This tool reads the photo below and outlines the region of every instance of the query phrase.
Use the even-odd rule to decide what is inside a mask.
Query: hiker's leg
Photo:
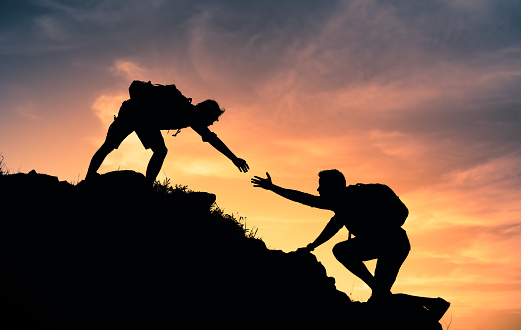
[[[120,114],[125,113],[125,109],[129,108],[129,102],[125,101],[120,108],[117,119],[115,116],[113,123],[109,127],[105,140],[101,147],[94,154],[89,165],[86,178],[88,178],[96,173],[99,168],[108,154],[112,152],[113,150],[118,148],[121,143],[127,136],[134,131],[132,123],[128,120],[128,116],[121,116]]]
[[[396,279],[401,266],[407,257],[407,253],[396,256],[388,256],[388,255],[378,258],[377,263],[375,270],[375,286],[374,290],[381,292],[389,292],[391,289]]]
[[[168,150],[165,144],[164,139],[162,135],[160,130],[146,128],[142,129],[136,130],[136,133],[141,141],[145,149],[152,149],[153,153],[151,158],[147,167],[146,176],[147,180],[151,184],[153,184],[162,167],[165,158],[167,154]]]
[[[341,263],[352,273],[359,278],[365,283],[372,289],[375,284],[374,278],[363,262],[364,261],[360,256],[360,247],[357,243],[357,239],[359,240],[359,238],[354,238],[337,244],[333,247],[333,253],[337,260]]]
[[[400,231],[389,233],[388,236],[393,238],[382,245],[382,251],[377,261],[374,278],[375,280],[375,289],[383,292],[390,291],[392,286],[396,280],[399,270],[409,253],[410,249],[410,243],[404,230],[400,228]]]
[[[107,155],[115,149],[113,146],[111,146],[106,142],[102,144],[102,145],[95,153],[92,158],[87,172],[86,178],[88,178],[94,175],[97,171],[103,162]]]
[[[164,144],[160,146],[152,148],[153,154],[149,162],[146,173],[146,178],[152,185],[160,171],[167,154],[168,150]]]
[[[165,145],[164,148],[156,149],[155,151],[153,148],[153,154],[151,158],[147,167],[146,175],[147,181],[148,181],[152,184],[155,180],[161,169],[163,163],[168,151]]]

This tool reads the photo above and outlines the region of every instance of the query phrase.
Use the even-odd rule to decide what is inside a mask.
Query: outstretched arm
[[[245,160],[240,158],[236,157],[233,153],[217,136],[217,135],[209,130],[208,127],[195,127],[191,126],[198,134],[202,136],[204,142],[207,142],[224,155],[231,160],[234,164],[241,172],[248,172],[249,167]]]
[[[272,191],[277,194],[289,200],[313,207],[317,208],[326,209],[332,209],[324,203],[323,199],[318,196],[294,190],[283,188],[272,183],[271,177],[267,171],[266,173],[267,177],[266,179],[256,176],[250,180],[254,185],[254,187],[259,187],[268,190]]]
[[[317,247],[326,242],[334,236],[344,225],[338,216],[333,216],[323,230],[315,240],[304,248],[301,250],[306,250],[310,252],[314,250]]]

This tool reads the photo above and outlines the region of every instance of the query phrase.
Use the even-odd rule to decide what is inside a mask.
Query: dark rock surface
[[[249,237],[238,222],[213,206],[216,196],[208,193],[165,193],[148,186],[143,175],[132,171],[120,171],[108,173],[74,186],[55,177],[32,171],[27,174],[0,175],[0,201],[2,210],[0,224],[0,286],[3,317],[0,322],[12,329],[72,329],[135,328],[148,329],[213,327],[252,328],[312,327],[331,328],[339,326],[352,329],[442,329],[437,320],[430,320],[422,308],[398,308],[394,306],[370,306],[365,303],[351,302],[347,295],[336,289],[334,280],[312,254],[269,250],[261,240]]]

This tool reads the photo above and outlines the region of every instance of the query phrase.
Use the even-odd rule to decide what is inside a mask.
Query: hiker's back
[[[164,102],[173,103],[184,105],[191,103],[191,99],[184,96],[177,88],[174,84],[165,85],[157,84],[152,84],[151,81],[146,82],[134,80],[129,87],[130,98],[139,102],[153,103]]]
[[[399,228],[404,224],[409,212],[405,205],[394,192],[391,188],[383,184],[360,184],[351,185],[346,188],[346,197],[348,201],[349,208],[345,215],[348,229],[355,235],[369,233],[377,229],[386,229]]]
[[[131,100],[146,114],[146,119],[152,120],[158,125],[160,129],[171,129],[187,127],[189,114],[193,107],[191,103],[192,99],[184,96],[177,88],[174,84],[166,85],[152,84],[150,81],[146,82],[136,80],[131,83],[129,90]]]

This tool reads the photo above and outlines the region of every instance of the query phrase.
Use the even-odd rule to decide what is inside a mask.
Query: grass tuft
[[[4,161],[4,157],[0,152],[0,175],[7,175],[11,174],[12,171],[6,167],[6,165]]]
[[[230,230],[230,232],[234,232],[238,236],[261,240],[263,239],[256,237],[259,228],[254,227],[250,228],[247,227],[247,218],[239,215],[227,214],[214,203],[210,211],[210,216],[217,222],[219,222]],[[183,195],[187,195],[193,192],[185,185],[178,185],[172,186],[170,178],[166,178],[161,182],[156,180],[153,185],[154,191],[162,195],[172,195],[176,196]]]

